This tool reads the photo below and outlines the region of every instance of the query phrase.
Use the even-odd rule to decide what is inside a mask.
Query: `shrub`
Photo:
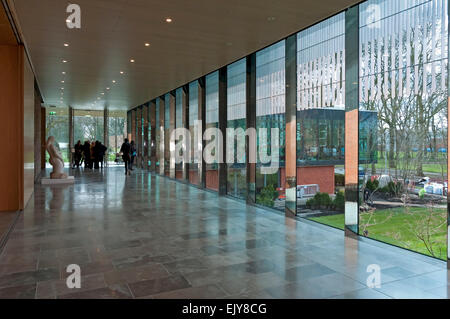
[[[314,208],[316,207],[316,203],[314,199],[315,198],[310,198],[312,199],[307,200],[306,205],[307,208]]]
[[[344,192],[341,192],[341,191],[337,193],[335,198],[333,201],[333,207],[337,210],[341,211],[345,209],[345,196]]]
[[[390,194],[393,195],[397,196],[403,192],[403,185],[400,183],[389,182],[387,186],[388,189]]]
[[[345,186],[345,175],[341,174],[335,174],[335,185],[338,186]]]
[[[377,180],[373,180],[375,181],[368,180],[366,183],[366,188],[372,192],[376,190],[379,186],[379,181]]]
[[[390,192],[388,187],[386,186],[381,188],[378,190],[382,193],[389,193]]]
[[[278,195],[278,193],[272,184],[270,184],[262,189],[260,193],[256,197],[256,202],[261,205],[272,207],[274,206],[274,199],[276,199]]]
[[[332,201],[328,193],[323,193],[317,192],[313,198],[307,201],[306,205],[313,208],[318,208],[322,207],[327,208],[331,206],[332,202]]]

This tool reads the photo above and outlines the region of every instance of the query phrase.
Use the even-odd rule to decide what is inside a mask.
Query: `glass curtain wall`
[[[176,114],[175,128],[183,128],[183,89],[179,87],[176,91],[176,107],[175,116]],[[183,165],[184,164],[180,163],[179,164],[175,163],[176,174],[176,178],[178,179],[182,179],[182,173]],[[181,153],[180,156],[182,155]]]
[[[197,156],[198,148],[199,138],[197,130],[198,130],[198,105],[199,101],[198,96],[199,91],[198,86],[198,81],[194,81],[189,84],[189,128],[191,139],[191,162],[189,165],[189,182],[192,184],[197,185],[199,184],[198,173],[198,154]]]
[[[448,31],[447,0],[413,0],[395,1],[375,0],[360,4],[360,122],[359,126],[360,202],[359,231],[361,235],[442,259],[447,258],[447,99]],[[373,18],[373,7],[378,8],[379,16]]]
[[[74,110],[73,122],[74,136],[74,140],[75,144],[79,139],[83,143],[88,140],[91,143],[97,141],[104,143],[104,111],[78,110]]]
[[[345,83],[345,14],[341,13],[297,34],[297,163],[297,213],[301,216],[322,223],[343,229],[344,223],[345,198],[344,175]]]
[[[246,60],[245,58],[227,66],[227,148],[231,146],[233,150],[233,157],[231,161],[227,159],[227,194],[244,200],[247,196],[247,177],[245,148],[246,112]],[[229,130],[234,129],[232,134]]]
[[[340,13],[297,34],[297,118],[296,137],[297,213],[302,217],[342,229],[345,221],[345,148],[348,158],[353,147],[358,145],[358,165],[347,166],[347,177],[355,176],[355,180],[347,181],[348,198],[358,175],[359,203],[358,229],[360,235],[444,260],[447,256],[448,130],[448,0],[369,0],[359,5],[359,112],[347,117],[348,123],[358,114],[359,127],[356,133],[345,140],[345,120],[352,105],[344,99],[354,96],[348,86],[358,84],[355,80],[345,84],[345,13]],[[285,41],[283,40],[256,53],[256,124],[257,136],[256,203],[276,209],[285,210]],[[227,66],[227,124],[229,128],[246,128],[245,59]],[[241,168],[236,139],[234,139],[235,162],[227,165],[227,191],[229,195],[246,198],[245,164]],[[206,128],[218,128],[218,71],[206,76]],[[198,102],[198,81],[189,84],[189,121],[193,154],[202,138],[197,136]],[[170,136],[170,99],[167,93],[165,106],[157,100],[156,117],[166,118],[160,124],[164,127],[166,136]],[[218,190],[218,164],[214,162],[206,165],[206,188]],[[47,115],[47,130],[62,141],[67,141],[69,136],[60,136],[54,127],[69,125],[56,118],[67,116],[67,112],[52,119]],[[194,159],[189,166],[189,179],[191,184],[198,184],[198,164]],[[169,173],[169,138],[165,142],[165,172]],[[212,155],[217,154],[217,138],[213,137],[205,151],[213,149]],[[155,140],[159,146],[159,129]],[[348,68],[350,78],[352,68]]]
[[[218,71],[213,73],[206,76],[206,82],[205,86],[206,94],[206,129],[214,128],[218,128],[218,119],[219,96],[218,92],[219,84],[219,75]],[[218,142],[218,137],[214,135],[211,140],[205,141],[206,145],[205,151],[208,151],[208,144],[211,150],[210,154],[215,159],[210,162],[212,163],[206,164],[206,188],[213,190],[218,191],[219,186],[218,167],[218,162],[217,160],[219,143]]]
[[[113,162],[117,164],[123,164],[122,158],[118,154],[122,145],[127,134],[127,126],[126,121],[127,111],[114,111],[110,110],[108,114],[108,138],[109,136],[108,161]]]
[[[285,41],[283,40],[271,46],[256,53],[256,121],[258,158],[256,172],[256,203],[277,209],[284,210],[285,204],[284,176],[285,168]]]
[[[55,144],[59,150],[62,156],[65,163],[69,163],[70,161],[69,154],[71,146],[69,146],[69,112],[68,108],[54,108],[46,107],[46,139],[51,136],[55,136]],[[48,152],[46,152],[46,157],[47,163],[49,158]]]

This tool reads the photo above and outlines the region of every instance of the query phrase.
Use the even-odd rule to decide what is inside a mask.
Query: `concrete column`
[[[169,177],[174,179],[176,178],[175,157],[175,141],[171,139],[171,135],[175,128],[176,118],[176,106],[175,99],[176,93],[177,92],[173,91],[169,93],[169,106],[168,104],[170,115],[170,126],[168,131],[169,135],[170,136],[167,136],[169,143],[168,142],[169,148],[169,157],[170,155],[169,164]]]
[[[295,34],[286,39],[285,52],[285,108],[286,136],[285,134],[286,154],[286,180],[285,188],[286,192],[285,213],[287,217],[292,217],[296,216],[297,196],[297,161],[296,157],[297,147],[297,72],[297,35]]]
[[[149,120],[150,139],[148,149],[149,147],[149,155],[151,163],[150,167],[150,171],[153,173],[157,172],[156,171],[156,163],[157,159],[156,154],[157,145],[156,140],[157,125],[156,112],[156,101],[154,100],[150,102],[149,107]]]
[[[148,121],[149,113],[149,106],[150,105],[146,104],[143,107],[142,115],[143,121],[143,139],[142,143],[143,151],[143,168],[146,170],[150,169],[149,168],[148,161],[149,163],[149,119]]]
[[[143,163],[143,152],[142,125],[142,119],[143,107],[142,105],[137,108],[136,112],[137,112],[136,118],[137,132],[137,136],[135,141],[136,145],[136,150],[137,154],[136,159],[136,167],[143,168],[142,161]]]
[[[256,128],[256,54],[254,53],[247,57],[246,66],[246,125],[248,132]],[[247,135],[246,140],[246,161],[247,171],[246,169],[247,177],[247,196],[246,200],[248,204],[256,204],[256,156],[257,152],[256,141],[256,135],[253,139]],[[250,163],[250,155],[255,154],[254,162]]]
[[[198,146],[199,144],[198,151],[198,166],[199,188],[206,188],[206,164],[203,157],[203,151],[205,147],[205,142],[203,138],[206,126],[206,96],[205,77],[203,76],[198,80],[199,86],[198,85],[199,90],[198,99],[198,117],[199,121],[198,126],[198,139],[199,137]]]
[[[185,85],[184,87],[183,85],[182,104],[183,113],[182,123],[182,127],[189,131],[189,124],[190,126],[189,119],[189,85]],[[187,183],[189,182],[189,161],[183,161],[182,168],[182,180]],[[187,139],[186,142],[186,152],[189,152],[191,149],[191,139]]]
[[[159,174],[163,176],[165,175],[165,128],[164,130],[165,122],[165,99],[162,95],[159,99],[159,145]]]
[[[73,161],[73,153],[72,151],[74,147],[74,136],[73,121],[73,117],[74,111],[72,107],[70,106],[69,105],[68,116],[68,121],[69,139],[68,156],[70,164],[70,167],[72,167]]]
[[[223,196],[227,194],[227,175],[226,152],[226,139],[227,117],[227,67],[222,67],[224,68],[219,69],[219,106],[218,127],[222,135],[222,145],[219,151],[222,155],[218,158],[222,158],[222,162],[218,162],[218,174],[219,186],[218,193]]]
[[[107,150],[104,156],[104,160],[105,166],[106,168],[108,165],[108,159],[109,145],[109,125],[108,127],[109,119],[109,111],[106,107],[104,110],[104,139],[103,144],[106,146]]]

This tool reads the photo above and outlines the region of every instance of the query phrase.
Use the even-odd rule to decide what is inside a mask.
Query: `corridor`
[[[72,170],[77,184],[68,186],[36,186],[33,198],[18,219],[0,256],[0,298],[447,298],[450,294],[445,263],[434,259],[366,239],[359,240],[346,239],[341,231],[307,221],[295,221],[275,212],[245,205],[241,202],[164,178],[135,170],[131,176],[125,176],[122,168],[115,167],[99,171]],[[71,264],[79,265],[81,270],[81,289],[68,289],[66,283],[66,267]],[[368,276],[367,267],[375,264],[381,267],[381,288],[369,289],[366,284]]]

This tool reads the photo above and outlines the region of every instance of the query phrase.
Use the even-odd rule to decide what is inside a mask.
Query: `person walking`
[[[131,173],[129,169],[130,161],[131,159],[130,154],[131,150],[131,146],[128,139],[126,138],[120,149],[120,153],[122,154],[122,158],[125,164],[125,175],[130,175]]]
[[[135,142],[133,141],[131,141],[130,146],[131,147],[130,154],[131,158],[130,163],[130,170],[132,171],[133,169],[134,161],[137,155],[135,144]]]

